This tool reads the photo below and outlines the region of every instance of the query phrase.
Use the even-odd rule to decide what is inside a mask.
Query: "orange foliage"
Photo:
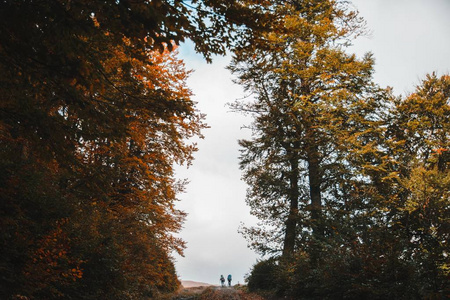
[[[437,148],[439,149],[434,149],[433,152],[438,153],[436,154],[440,155],[445,152],[449,150],[445,148]]]
[[[57,283],[61,285],[68,285],[77,280],[81,279],[83,275],[83,271],[81,267],[83,261],[74,257],[71,252],[71,244],[72,242],[65,231],[65,226],[70,220],[66,218],[57,221],[53,230],[38,240],[35,249],[30,254],[30,261],[25,267],[24,272],[27,283],[33,290],[38,291],[42,289],[49,289],[54,291],[55,295],[62,296],[58,291],[51,288],[53,283]]]

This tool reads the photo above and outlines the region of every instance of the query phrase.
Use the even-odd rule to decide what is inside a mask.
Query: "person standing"
[[[228,286],[232,287],[231,286],[232,276],[230,273],[227,278],[228,282]]]
[[[225,279],[223,275],[221,275],[220,278],[221,286],[224,287],[225,281]]]

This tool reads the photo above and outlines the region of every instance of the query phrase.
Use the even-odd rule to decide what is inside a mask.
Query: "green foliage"
[[[250,292],[261,291],[270,291],[275,290],[279,276],[278,277],[280,267],[275,259],[269,259],[267,260],[262,260],[258,262],[253,266],[250,274],[246,278],[248,288]]]
[[[322,257],[320,262],[312,269],[309,257],[301,256],[296,257],[294,274],[288,279],[292,280],[289,285],[290,289],[286,293],[297,299],[415,299],[419,298],[417,286],[414,280],[414,270],[411,264],[394,259],[387,253],[383,253],[382,257],[378,257],[372,252],[360,245],[359,249],[352,249],[352,251],[344,251],[340,249],[330,248],[326,256]]]
[[[243,179],[249,184],[247,200],[252,213],[268,225],[267,229],[257,228],[244,230],[255,249],[263,253],[274,253],[282,249],[284,257],[292,254],[296,248],[306,249],[311,241],[320,244],[321,236],[331,233],[342,220],[329,220],[328,216],[342,212],[340,218],[350,214],[349,195],[355,187],[363,183],[357,168],[351,165],[352,153],[359,151],[370,151],[371,143],[364,140],[365,136],[372,136],[380,123],[376,113],[383,108],[378,99],[385,93],[371,82],[373,59],[369,53],[361,59],[346,53],[343,48],[350,36],[359,32],[362,24],[357,15],[333,1],[305,1],[296,6],[276,6],[283,21],[284,31],[268,33],[262,43],[237,50],[230,68],[238,77],[237,81],[255,96],[254,100],[237,102],[232,108],[254,116],[252,139],[241,141],[241,167],[244,171]]]
[[[240,141],[243,177],[249,186],[246,200],[253,214],[260,219],[260,226],[242,229],[251,247],[263,254],[280,257],[280,270],[275,279],[278,291],[295,299],[416,299],[445,297],[449,295],[449,179],[450,85],[449,76],[428,75],[412,94],[405,98],[392,96],[389,89],[383,90],[372,83],[373,57],[369,54],[360,59],[344,51],[351,35],[359,35],[361,23],[356,14],[348,10],[345,1],[312,1],[295,1],[296,5],[272,6],[282,20],[283,30],[265,34],[259,43],[238,48],[230,68],[238,77],[237,81],[253,94],[253,100],[235,102],[233,109],[253,116],[252,139]]]
[[[284,264],[273,280],[283,284],[277,286],[278,292],[294,299],[438,299],[449,295],[448,251],[449,229],[449,161],[447,156],[448,138],[448,102],[444,100],[436,101],[436,96],[427,99],[431,93],[420,94],[424,86],[446,100],[447,74],[439,79],[432,75],[415,92],[404,99],[392,99],[396,105],[392,107],[391,114],[384,114],[385,130],[377,132],[389,137],[378,141],[376,152],[368,152],[363,148],[356,148],[351,163],[366,176],[365,185],[352,181],[340,187],[348,190],[346,194],[346,206],[339,209],[330,204],[324,206],[327,211],[326,227],[332,229],[314,243],[306,240],[305,248],[297,250],[291,259],[279,261]],[[430,128],[424,126],[418,131],[417,124],[404,116],[405,112],[413,116],[435,119],[434,135],[429,135]],[[434,106],[436,113],[415,104],[419,102],[425,103],[433,99],[440,104]],[[424,139],[410,139],[400,134],[411,134],[413,138],[422,135]],[[414,151],[409,151],[402,146],[409,145]],[[368,133],[362,141],[374,135]],[[394,142],[392,133],[398,133]],[[319,247],[313,245],[319,243]]]

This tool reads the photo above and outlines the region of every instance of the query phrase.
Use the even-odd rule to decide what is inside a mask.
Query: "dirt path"
[[[192,288],[188,288],[182,289],[179,293],[173,300],[265,300],[261,297],[253,294],[249,294],[240,289],[237,289],[233,287],[196,287]]]

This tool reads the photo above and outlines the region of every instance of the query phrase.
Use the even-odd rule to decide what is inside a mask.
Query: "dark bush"
[[[246,279],[248,284],[248,288],[250,292],[259,291],[265,291],[274,290],[277,285],[277,278],[279,267],[276,259],[271,258],[267,260],[262,260],[256,263],[252,268],[251,272]]]

